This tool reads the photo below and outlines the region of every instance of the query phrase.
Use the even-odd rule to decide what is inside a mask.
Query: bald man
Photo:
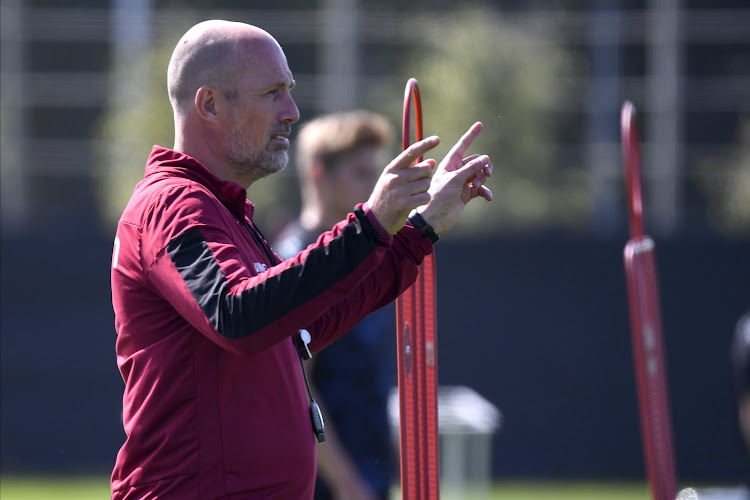
[[[112,257],[112,296],[115,315],[117,363],[124,381],[123,418],[126,440],[118,454],[111,481],[113,499],[312,499],[316,470],[315,439],[325,440],[306,382],[302,360],[336,340],[368,314],[390,303],[416,279],[419,265],[441,233],[453,227],[471,198],[492,199],[484,183],[493,168],[487,155],[464,157],[482,125],[476,122],[438,165],[432,158],[415,164],[417,158],[439,144],[436,136],[415,143],[386,166],[370,197],[303,251],[282,262],[253,223],[253,205],[246,197],[247,187],[286,166],[291,127],[300,117],[291,93],[295,83],[281,46],[263,29],[241,23],[213,20],[194,25],[178,42],[168,67],[168,92],[174,112],[175,142],[172,149],[155,145],[148,159],[144,179],[138,184],[118,224]]]

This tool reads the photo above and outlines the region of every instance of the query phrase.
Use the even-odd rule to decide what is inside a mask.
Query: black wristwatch
[[[439,240],[439,236],[434,230],[417,211],[415,208],[411,213],[408,218],[408,220],[412,226],[420,230],[425,237],[429,237],[433,245]]]

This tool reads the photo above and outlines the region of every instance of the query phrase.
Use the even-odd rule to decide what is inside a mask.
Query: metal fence
[[[67,185],[87,185],[96,170],[93,148],[94,127],[119,91],[110,71],[128,59],[142,57],[158,34],[168,32],[173,26],[188,26],[206,16],[245,19],[265,27],[294,52],[294,46],[312,47],[315,60],[307,72],[294,71],[298,84],[295,96],[301,109],[311,114],[357,105],[363,88],[395,77],[391,73],[367,74],[357,60],[371,47],[407,48],[422,43],[424,33],[441,29],[451,21],[452,12],[446,10],[409,15],[391,7],[375,8],[350,0],[324,3],[317,9],[299,10],[155,8],[150,0],[114,1],[107,7],[44,7],[22,0],[2,0],[2,30],[0,82],[2,101],[2,197],[2,223],[7,227],[17,226],[39,217],[51,191],[61,200],[55,209],[74,213],[92,208],[80,200],[87,195],[82,187],[68,191]],[[592,205],[591,230],[606,233],[621,209],[614,205],[620,180],[618,139],[612,122],[623,95],[637,102],[646,120],[643,151],[648,163],[659,166],[649,173],[650,198],[654,200],[653,224],[658,232],[668,234],[689,227],[691,214],[702,210],[688,185],[694,157],[725,157],[736,140],[736,123],[750,112],[750,8],[709,9],[689,9],[676,0],[650,1],[644,9],[622,9],[619,2],[603,2],[587,9],[505,9],[503,16],[531,33],[539,32],[539,43],[546,43],[542,32],[552,26],[570,49],[583,53],[589,64],[585,73],[570,75],[568,83],[581,91],[555,104],[553,112],[579,114],[584,127],[576,140],[559,146],[560,155],[588,168]],[[728,48],[738,53],[724,68],[694,69],[694,58],[704,60]],[[702,137],[691,137],[686,125],[701,120],[709,133]],[[718,169],[711,174],[720,178],[725,173]]]

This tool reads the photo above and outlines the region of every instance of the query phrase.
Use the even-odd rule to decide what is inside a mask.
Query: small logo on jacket
[[[266,264],[255,262],[254,264],[254,268],[256,272],[261,273],[259,272],[264,272],[268,269],[267,268]]]

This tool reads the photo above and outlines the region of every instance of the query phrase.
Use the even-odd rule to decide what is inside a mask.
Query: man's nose
[[[298,121],[300,117],[299,110],[291,94],[287,92],[283,110],[282,111],[281,120],[287,123],[293,123]]]

